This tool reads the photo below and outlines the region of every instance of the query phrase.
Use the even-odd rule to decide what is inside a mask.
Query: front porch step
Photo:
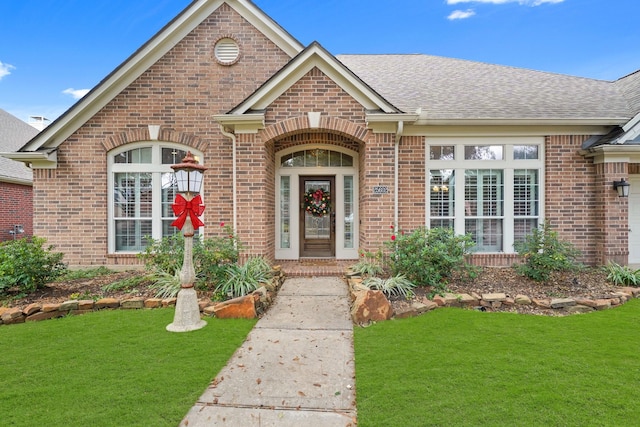
[[[287,277],[343,277],[347,268],[357,262],[357,260],[314,259],[304,259],[298,260],[275,262],[280,265],[283,273]]]

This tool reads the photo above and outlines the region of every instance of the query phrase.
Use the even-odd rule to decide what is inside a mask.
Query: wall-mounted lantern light
[[[627,197],[629,196],[630,184],[623,178],[622,177],[620,181],[614,181],[613,183],[613,187],[617,192],[619,197]]]

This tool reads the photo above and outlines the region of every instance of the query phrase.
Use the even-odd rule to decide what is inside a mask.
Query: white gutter
[[[236,233],[237,231],[237,200],[236,161],[236,135],[232,133],[225,131],[224,126],[220,124],[219,126],[222,134],[232,140],[232,187],[233,195],[232,199],[233,209],[233,216],[232,220],[233,232]]]
[[[399,219],[399,153],[399,145],[402,138],[402,134],[404,129],[404,121],[397,121],[397,128],[395,138],[395,145],[394,149],[395,153],[394,167],[395,171],[394,176],[394,219],[394,234],[397,230]]]

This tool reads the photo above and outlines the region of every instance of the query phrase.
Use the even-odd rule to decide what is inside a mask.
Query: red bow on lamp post
[[[191,220],[194,230],[196,230],[200,227],[205,225],[198,217],[203,214],[205,207],[202,203],[201,195],[196,195],[193,199],[189,200],[185,199],[182,195],[178,194],[172,207],[174,213],[178,218],[170,224],[182,230],[188,216]]]

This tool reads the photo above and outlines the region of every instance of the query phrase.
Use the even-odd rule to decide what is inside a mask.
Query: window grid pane
[[[504,197],[503,171],[491,169],[465,170],[465,232],[471,234],[476,245],[476,250],[480,252],[486,252],[503,251],[503,221]]]
[[[500,145],[480,145],[476,146],[464,146],[465,160],[503,160],[504,147]]]
[[[280,222],[281,220],[280,229],[280,247],[284,249],[290,248],[290,176],[282,176],[280,184]]]
[[[344,248],[354,248],[354,193],[353,176],[345,176],[344,179]]]
[[[454,170],[430,170],[430,217],[453,217],[455,213],[455,193]]]

